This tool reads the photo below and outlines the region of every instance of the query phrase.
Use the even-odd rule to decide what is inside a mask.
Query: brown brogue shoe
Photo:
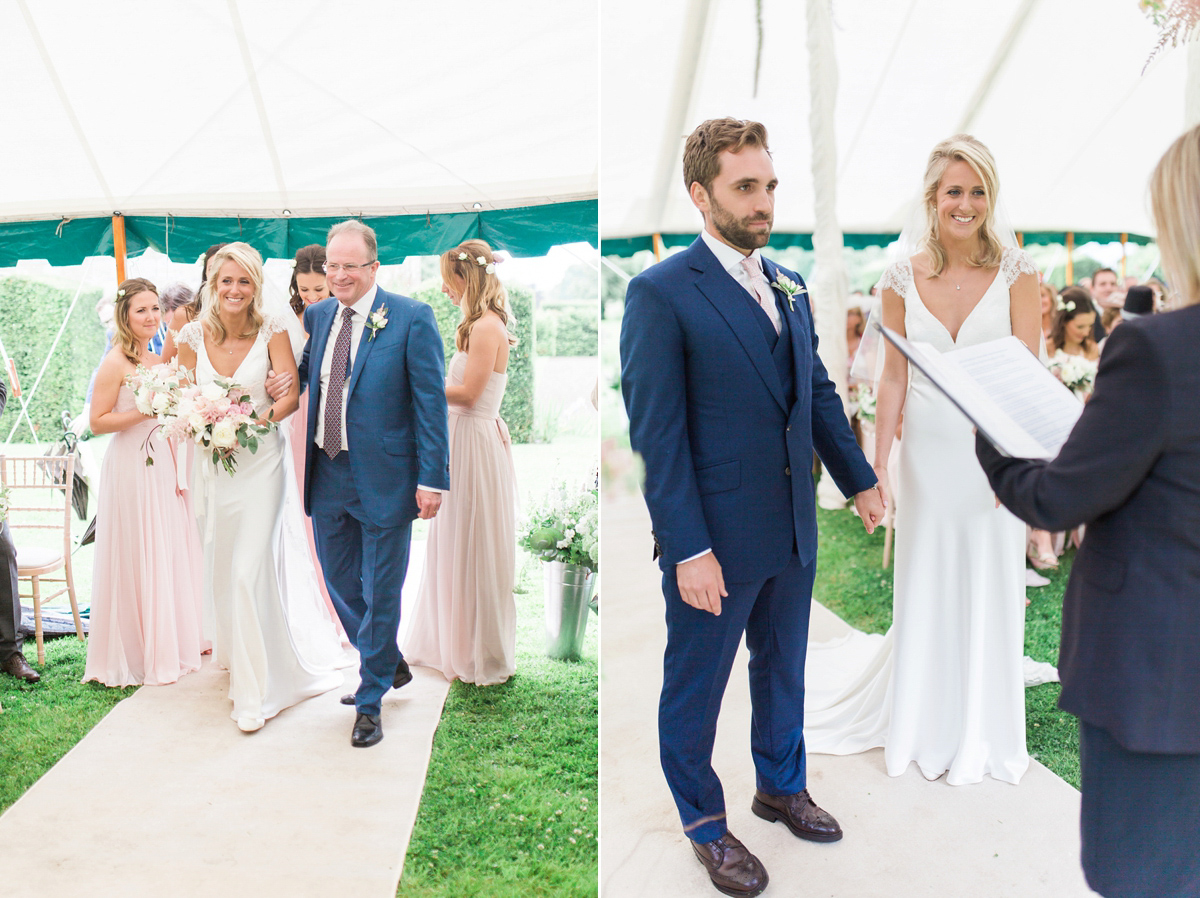
[[[758,858],[749,852],[744,845],[727,831],[719,839],[703,843],[690,840],[695,854],[707,871],[715,888],[726,895],[752,898],[762,893],[769,881],[767,872]]]
[[[752,812],[761,818],[772,822],[783,821],[796,837],[819,842],[834,842],[843,838],[843,831],[835,819],[814,803],[806,789],[798,793],[786,796],[770,796],[757,789],[752,804]]]
[[[21,652],[16,652],[0,663],[0,670],[13,676],[24,680],[30,683],[37,683],[40,679],[40,674],[31,667]]]

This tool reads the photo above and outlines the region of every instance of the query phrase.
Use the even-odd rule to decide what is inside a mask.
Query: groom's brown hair
[[[760,146],[769,153],[765,126],[758,122],[726,118],[705,120],[687,138],[683,158],[683,175],[686,189],[690,192],[692,183],[698,182],[710,193],[712,183],[720,171],[719,155],[726,151],[737,153],[748,146]]]

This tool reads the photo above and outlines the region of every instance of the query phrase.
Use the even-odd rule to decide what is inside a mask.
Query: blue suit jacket
[[[443,346],[430,305],[379,289],[371,313],[386,307],[387,325],[373,334],[369,328],[363,329],[350,378],[345,421],[352,475],[366,514],[379,527],[394,527],[414,519],[418,512],[415,496],[418,483],[432,488],[449,489],[447,404],[445,398]],[[306,308],[303,326],[310,335],[299,366],[300,382],[307,388],[308,420],[304,498],[305,510],[311,514],[312,479],[315,471],[315,428],[319,426],[320,370],[332,324],[342,305],[331,297]]]
[[[785,568],[795,547],[804,564],[816,556],[815,496],[811,472],[813,447],[843,493],[849,496],[875,485],[876,477],[857,446],[842,405],[820,359],[807,296],[780,304],[790,326],[797,395],[789,408],[776,366],[743,288],[720,264],[701,238],[690,247],[643,272],[629,284],[621,334],[622,390],[630,421],[631,444],[645,463],[645,496],[662,554],[660,563],[664,570],[711,547],[728,582],[746,582],[772,576]],[[768,280],[776,282],[780,270],[799,284],[801,277],[764,259]]]
[[[1074,562],[1064,597],[1059,668],[1062,686],[1059,706],[1111,735],[1131,752],[1200,753],[1200,544],[1200,371],[1195,358],[1200,339],[1200,305],[1126,322],[1112,332],[1101,356],[1095,391],[1058,456],[1050,462],[1005,458],[979,437],[975,448],[994,490],[1009,510],[1034,526],[1056,532],[1087,522],[1087,534]]]

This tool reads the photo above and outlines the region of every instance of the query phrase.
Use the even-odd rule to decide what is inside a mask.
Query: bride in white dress
[[[852,754],[883,745],[887,773],[900,776],[914,760],[927,779],[946,774],[949,784],[977,783],[985,775],[1016,784],[1029,765],[1025,735],[1023,656],[1025,588],[1023,523],[998,504],[976,459],[971,423],[889,344],[878,388],[875,469],[881,484],[887,483],[887,460],[903,409],[899,478],[904,497],[897,503],[893,626],[885,636],[873,638],[855,670],[845,643],[809,646],[805,738],[810,753]],[[999,241],[995,222],[996,172],[991,152],[974,138],[960,134],[934,147],[926,172],[924,236],[915,255],[890,267],[883,275],[883,325],[944,353],[1015,334],[1036,354],[1040,336],[1040,307],[1036,269],[1026,254]]]
[[[279,431],[260,437],[256,454],[242,448],[236,455],[236,472],[231,476],[202,453],[195,453],[195,507],[204,547],[206,634],[212,638],[215,662],[230,671],[231,716],[243,731],[252,732],[281,711],[307,698],[338,687],[344,678],[336,668],[347,665],[333,622],[324,608],[298,524],[295,503],[286,501],[286,451]],[[233,243],[223,247],[213,259],[215,274],[208,284],[202,315],[179,331],[179,359],[201,385],[220,377],[230,379],[247,389],[259,417],[280,421],[295,410],[297,403],[294,354],[286,317],[262,313],[262,257],[246,243]],[[270,369],[292,373],[293,385],[284,397],[272,404],[263,384]]]

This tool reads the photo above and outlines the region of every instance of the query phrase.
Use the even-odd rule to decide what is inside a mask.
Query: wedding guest
[[[1152,287],[1145,285],[1130,287],[1126,294],[1124,305],[1121,314],[1123,319],[1131,320],[1154,314],[1156,305],[1156,299]]]
[[[114,309],[115,343],[100,365],[90,410],[90,427],[94,434],[114,433],[103,460],[97,516],[90,629],[83,682],[95,680],[108,686],[168,684],[199,668],[202,649],[202,599],[203,557],[188,503],[177,488],[177,459],[174,447],[156,433],[157,421],[137,410],[134,392],[127,381],[139,364],[150,368],[161,360],[146,347],[162,320],[154,285],[142,277],[123,281],[118,290]]]
[[[865,320],[863,310],[860,305],[848,305],[847,310],[846,334],[847,346],[847,361],[848,369],[852,365],[863,335],[865,326]]]
[[[456,351],[449,364],[445,390],[449,411],[449,446],[452,481],[439,513],[430,526],[423,577],[415,612],[402,649],[410,663],[436,668],[446,676],[485,686],[505,682],[515,671],[515,539],[516,489],[509,434],[498,414],[506,386],[510,349],[518,341],[507,331],[512,318],[504,288],[495,273],[496,262],[490,246],[472,238],[441,256],[442,290],[463,313],[455,335]]]
[[[1048,343],[1053,326],[1056,311],[1057,290],[1052,283],[1044,282],[1039,285],[1041,316],[1041,324],[1043,336]]]
[[[203,300],[205,285],[212,274],[213,260],[217,252],[228,244],[220,243],[211,246],[206,250],[201,267],[201,280],[192,300],[177,307],[170,317],[166,336],[163,343],[162,360],[168,362],[174,359],[178,351],[175,339],[182,327],[199,316]]]
[[[149,350],[153,353],[161,356],[168,332],[168,323],[175,310],[180,306],[191,302],[194,296],[193,291],[182,283],[176,283],[165,289],[159,296],[159,304],[162,315],[162,320],[156,333],[150,342]]]
[[[1119,307],[1123,295],[1118,288],[1118,276],[1112,268],[1103,267],[1093,273],[1089,289],[1096,317],[1093,323],[1093,335],[1096,342],[1102,340],[1107,333],[1101,322],[1101,316],[1105,308]]]
[[[30,665],[22,652],[23,639],[20,632],[21,616],[21,604],[19,598],[16,550],[7,520],[0,522],[0,671],[31,683],[40,681],[40,675]],[[0,375],[0,414],[7,403],[8,389],[5,377]]]
[[[1089,887],[1107,898],[1150,898],[1200,895],[1200,830],[1194,817],[1200,802],[1200,667],[1195,661],[1200,634],[1200,540],[1192,523],[1200,503],[1200,407],[1195,348],[1200,342],[1200,211],[1193,199],[1200,194],[1200,128],[1190,129],[1169,148],[1150,177],[1150,203],[1164,266],[1183,306],[1174,312],[1129,319],[1114,332],[1100,361],[1096,390],[1057,456],[1051,462],[1005,458],[980,436],[975,450],[993,489],[1007,507],[1034,526],[1061,531],[1086,523],[1089,534],[1074,563],[1063,601],[1059,706],[1080,719],[1082,865]]]
[[[290,305],[297,316],[302,317],[306,307],[331,296],[328,286],[324,269],[326,257],[325,248],[322,244],[313,244],[300,248],[294,256],[293,272],[289,287],[290,293]]]

